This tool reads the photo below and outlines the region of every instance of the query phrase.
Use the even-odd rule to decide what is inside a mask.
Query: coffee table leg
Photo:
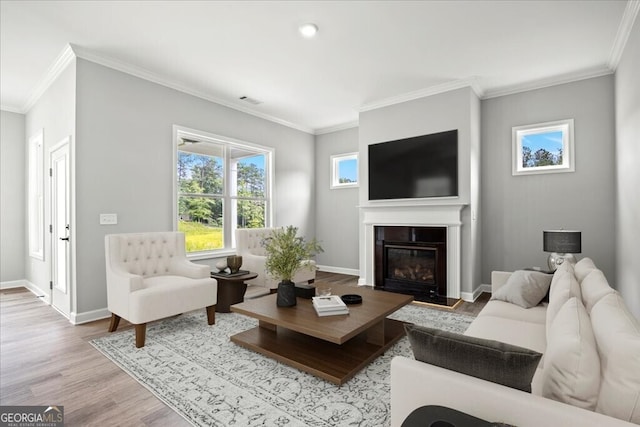
[[[261,320],[259,320],[259,327],[265,329],[273,331],[275,331],[277,330],[277,326],[274,324]]]
[[[375,345],[382,346],[385,344],[385,320],[383,320],[373,326],[367,330],[367,342]]]

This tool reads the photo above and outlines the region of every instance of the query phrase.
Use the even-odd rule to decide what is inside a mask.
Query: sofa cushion
[[[553,321],[547,340],[547,347],[544,357],[544,366],[542,396],[575,406],[591,410],[595,409],[600,387],[600,361],[589,317],[585,308],[579,299],[572,297],[561,307]]]
[[[550,287],[549,302],[547,309],[546,326],[546,334],[549,334],[551,323],[562,306],[572,297],[576,297],[581,299],[581,294],[579,284],[574,274],[573,269],[569,263],[564,263],[554,274]]]
[[[543,299],[549,289],[552,277],[551,275],[536,271],[517,270],[510,276],[505,285],[500,288],[492,295],[491,299],[512,303],[524,308],[529,308],[537,306]]]
[[[580,285],[582,297],[582,301],[588,313],[590,313],[593,307],[600,299],[608,294],[615,292],[609,285],[607,280],[601,270],[597,269],[594,269],[581,281]]]
[[[576,263],[574,267],[574,271],[577,279],[580,284],[588,274],[597,268],[591,258],[585,257]]]
[[[532,379],[542,355],[538,352],[497,341],[483,339],[415,325],[404,325],[416,359],[420,361],[521,390],[530,392]]]
[[[601,362],[602,380],[596,411],[614,417],[640,425],[640,323],[629,311],[618,291],[604,296],[593,307],[591,313],[591,320]]]
[[[546,304],[541,304],[528,309],[523,308],[517,305],[502,301],[496,300],[489,300],[477,317],[484,316],[488,316],[501,317],[512,320],[530,322],[545,325],[546,313]]]
[[[521,320],[517,320],[494,316],[483,315],[476,318],[465,332],[465,335],[486,339],[499,341],[513,345],[530,349],[544,354],[546,347],[546,340],[545,325]]]
[[[143,280],[143,288],[129,294],[129,302],[130,310],[128,319],[131,323],[139,324],[216,304],[217,300],[217,286],[216,281],[210,278],[193,279],[180,276],[155,276]],[[177,289],[183,290],[178,294]],[[179,299],[175,296],[179,294]]]

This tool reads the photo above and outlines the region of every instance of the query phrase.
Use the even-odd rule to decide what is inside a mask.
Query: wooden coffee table
[[[277,307],[275,294],[233,305],[230,310],[259,320],[259,326],[232,336],[231,341],[237,344],[339,385],[345,383],[359,371],[405,335],[403,322],[385,318],[390,314],[413,301],[413,296],[374,290],[368,287],[350,287],[333,284],[329,284],[334,295],[357,294],[364,298],[361,304],[349,306],[350,313],[346,315],[319,317],[314,310],[310,299],[298,298],[296,307]],[[316,282],[316,287],[323,284]]]

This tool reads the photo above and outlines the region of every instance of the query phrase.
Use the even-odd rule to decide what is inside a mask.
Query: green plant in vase
[[[297,236],[298,227],[288,226],[287,227],[274,229],[271,235],[263,240],[262,244],[266,252],[266,259],[265,268],[268,274],[277,279],[281,280],[278,286],[277,306],[292,306],[296,304],[295,287],[292,280],[296,272],[299,268],[308,268],[312,269],[316,267],[310,263],[304,263],[318,253],[323,252],[322,248],[315,239],[307,241],[302,237]]]

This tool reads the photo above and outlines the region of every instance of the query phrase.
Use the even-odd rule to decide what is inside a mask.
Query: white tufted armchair
[[[266,251],[262,245],[262,241],[271,235],[273,228],[249,228],[247,229],[237,229],[235,233],[237,254],[243,257],[242,269],[258,273],[258,278],[245,282],[249,285],[245,294],[245,298],[252,298],[270,293],[276,289],[280,280],[275,279],[268,275],[265,268],[266,256]],[[314,260],[306,260],[301,262],[301,266],[295,274],[292,281],[296,283],[314,283],[317,268]]]
[[[105,236],[105,248],[108,309],[112,314],[109,332],[113,332],[117,329],[120,319],[124,318],[135,325],[136,339],[136,348],[144,347],[147,322],[206,307],[209,326],[215,323],[215,305],[217,301],[217,282],[210,277],[209,266],[196,264],[187,260],[185,250],[185,235],[179,232],[151,232],[147,233],[113,234]]]

